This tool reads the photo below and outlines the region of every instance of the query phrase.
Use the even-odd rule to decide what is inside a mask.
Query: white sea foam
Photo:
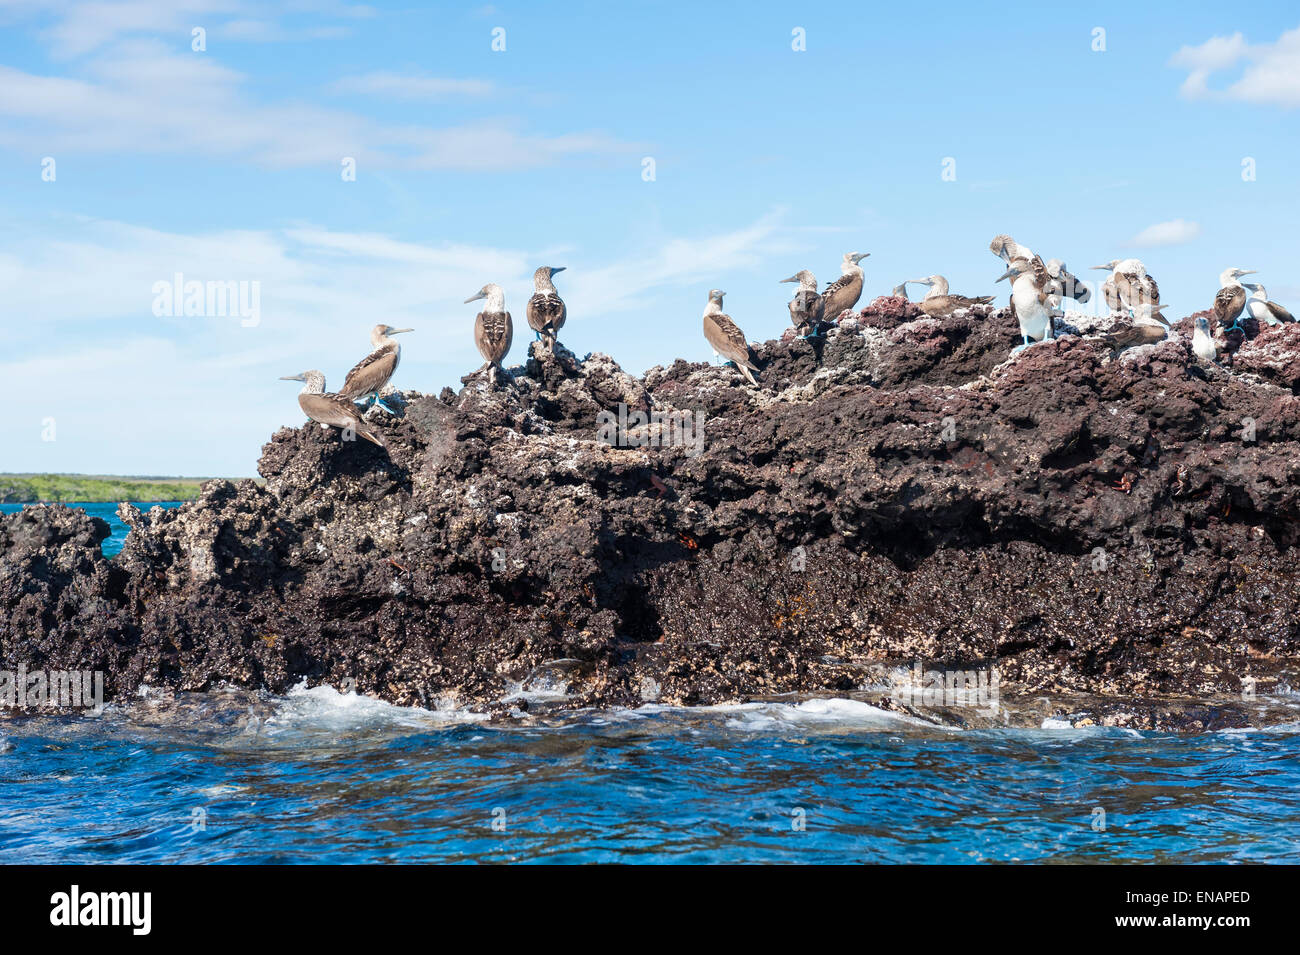
[[[865,702],[839,698],[811,699],[797,704],[775,703],[746,704],[736,708],[737,713],[726,722],[728,727],[753,731],[789,727],[819,727],[894,728],[902,726],[931,729],[944,728],[909,715],[888,711]]]
[[[432,709],[414,706],[400,706],[354,692],[342,693],[330,686],[307,687],[305,681],[277,700],[274,713],[260,721],[270,732],[279,727],[302,729],[327,729],[337,731],[355,731],[386,726],[418,728],[457,723],[482,721],[487,717],[448,705]]]

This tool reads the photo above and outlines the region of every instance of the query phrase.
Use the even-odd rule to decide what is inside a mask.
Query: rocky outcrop
[[[1006,359],[1019,335],[1005,309],[930,319],[901,299],[882,298],[814,343],[788,335],[757,348],[761,387],[749,389],[735,369],[681,361],[633,377],[606,356],[533,350],[507,381],[471,374],[459,393],[394,397],[400,418],[373,411],[390,451],[312,425],[280,429],[263,449],[258,482],[207,482],[199,500],[170,511],[121,509],[132,530],[118,558],[99,556],[104,523],[63,508],[35,508],[0,519],[0,639],[3,662],[105,670],[108,698],[130,697],[142,685],[192,691],[229,683],[281,692],[302,681],[350,687],[397,703],[502,708],[714,703],[805,693],[864,694],[889,707],[915,708],[887,685],[898,667],[997,671],[1004,706],[997,720],[1036,724],[1050,714],[1137,727],[1242,725],[1266,719],[1267,698],[1293,682],[1300,651],[1300,594],[1295,569],[1300,517],[1300,326],[1268,329],[1241,349],[1234,372],[1196,364],[1186,336],[1114,357],[1095,338],[1065,337]],[[978,724],[974,713],[949,706],[938,718]]]

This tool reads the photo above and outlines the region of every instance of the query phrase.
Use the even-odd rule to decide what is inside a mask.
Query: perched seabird
[[[1036,256],[1031,260],[1013,259],[1006,271],[997,281],[1012,280],[1012,308],[1016,316],[1024,343],[1012,350],[1012,354],[1018,353],[1031,345],[1052,338],[1053,324],[1047,299],[1047,289],[1049,278],[1041,260]]]
[[[744,333],[729,316],[722,312],[722,303],[725,292],[716,289],[709,292],[709,300],[703,314],[703,329],[705,337],[717,355],[735,364],[750,382],[756,385],[756,380],[752,372],[758,370],[749,358],[749,347]]]
[[[290,376],[283,376],[281,380],[301,381],[305,383],[297,398],[301,408],[308,418],[324,425],[351,431],[382,448],[387,447],[381,436],[358,413],[357,407],[351,400],[340,395],[325,393],[325,378],[322,372],[314,369]]]
[[[1054,311],[1059,311],[1064,297],[1069,297],[1083,305],[1091,300],[1091,290],[1074,275],[1069,272],[1063,260],[1055,258],[1045,262],[1045,267],[1050,279],[1048,291],[1049,305]]]
[[[944,317],[959,309],[967,309],[977,305],[991,304],[994,296],[969,297],[949,293],[949,284],[944,276],[936,274],[926,277],[912,280],[908,280],[906,284],[920,284],[928,287],[928,291],[919,304],[920,309],[931,317]]]
[[[373,327],[370,336],[372,351],[349,371],[338,395],[352,401],[369,398],[368,405],[378,404],[391,414],[391,410],[379,398],[379,393],[389,382],[396,370],[400,361],[400,345],[389,336],[414,331],[410,328],[395,328],[384,323]]]
[[[513,334],[513,326],[510,314],[505,310],[504,293],[500,286],[491,283],[486,285],[476,294],[465,300],[466,304],[485,298],[487,303],[476,316],[474,334],[476,346],[487,363],[494,369],[493,374],[500,369],[502,360],[510,350]]]
[[[535,332],[538,340],[546,339],[550,344],[554,344],[559,330],[564,325],[567,315],[566,305],[558,294],[552,279],[556,273],[563,271],[565,267],[544,267],[537,268],[534,274],[535,292],[526,304],[526,318],[529,325]]]
[[[1245,270],[1237,268],[1230,268],[1223,271],[1220,276],[1220,288],[1214,299],[1213,310],[1219,327],[1226,330],[1235,323],[1243,311],[1247,300],[1246,290],[1239,280],[1242,275],[1253,274],[1255,270]]]
[[[783,283],[799,283],[799,288],[788,305],[792,324],[804,338],[814,334],[823,320],[824,312],[824,301],[817,291],[817,280],[812,272],[805,269],[786,279],[779,280]]]
[[[1170,332],[1170,328],[1160,311],[1167,306],[1147,303],[1139,306],[1135,324],[1103,337],[1102,341],[1117,354],[1127,349],[1164,340]]]
[[[1063,261],[1059,259],[1051,259],[1043,265],[1049,279],[1049,307],[1054,311],[1059,311],[1063,297],[1069,296],[1082,304],[1088,302],[1091,297],[1091,290],[1067,270]],[[1041,260],[1031,249],[1017,242],[1008,235],[1000,234],[991,241],[990,250],[1009,265],[1013,260],[1020,259],[1032,262],[1036,259]]]
[[[1135,315],[1141,305],[1148,304],[1158,305],[1160,297],[1158,284],[1147,272],[1145,265],[1135,258],[1115,260],[1092,268],[1102,270],[1108,270],[1112,273],[1103,285],[1103,297],[1113,312],[1128,310]]]
[[[1252,292],[1246,307],[1252,317],[1269,325],[1275,325],[1296,321],[1295,317],[1286,309],[1277,303],[1268,300],[1266,288],[1260,284],[1243,283],[1244,287]]]
[[[1210,332],[1208,318],[1202,315],[1195,318],[1195,327],[1192,338],[1192,349],[1197,358],[1205,362],[1214,362],[1217,358],[1217,348]]]
[[[824,319],[828,321],[836,321],[845,310],[850,309],[857,303],[862,293],[864,281],[863,271],[858,264],[862,259],[868,257],[870,253],[849,252],[844,254],[842,261],[842,273],[839,278],[827,284],[822,293]]]

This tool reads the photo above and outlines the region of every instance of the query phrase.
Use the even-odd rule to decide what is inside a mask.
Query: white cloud
[[[211,58],[173,53],[156,40],[128,40],[86,63],[83,78],[40,76],[0,65],[0,121],[0,144],[57,157],[58,151],[179,153],[248,160],[273,167],[339,163],[345,155],[368,167],[499,169],[544,165],[573,157],[627,153],[635,148],[597,132],[540,135],[499,120],[442,128],[381,123],[354,113],[302,104],[258,104],[244,90],[246,77]]]
[[[1143,247],[1148,248],[1186,244],[1201,236],[1202,228],[1198,223],[1179,218],[1151,225],[1132,237],[1126,244],[1133,247]]]
[[[1284,32],[1275,42],[1250,45],[1240,32],[1228,37],[1214,37],[1199,46],[1183,46],[1170,60],[1169,65],[1189,70],[1180,88],[1181,94],[1188,99],[1233,101],[1290,108],[1300,107],[1300,27]],[[1213,89],[1208,85],[1211,74],[1234,68],[1243,61],[1245,65],[1240,76],[1223,89]]]
[[[451,96],[484,96],[493,92],[494,86],[489,81],[466,79],[456,79],[406,75],[385,71],[378,71],[362,75],[345,77],[332,84],[331,89],[337,92],[377,95],[403,99],[422,100],[439,99]]]

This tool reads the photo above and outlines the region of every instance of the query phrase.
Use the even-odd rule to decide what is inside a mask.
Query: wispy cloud
[[[394,98],[417,100],[428,100],[441,99],[451,96],[483,96],[491,94],[495,88],[493,84],[484,80],[443,78],[415,75],[406,75],[385,71],[379,71],[366,74],[341,78],[330,86],[336,92],[386,96]]]
[[[1202,229],[1198,223],[1181,218],[1154,224],[1144,229],[1127,241],[1126,245],[1139,248],[1149,248],[1180,245],[1193,241],[1201,235]]]
[[[548,135],[528,131],[511,120],[487,119],[465,125],[440,127],[383,123],[348,111],[298,104],[259,104],[246,92],[245,75],[220,65],[213,57],[171,53],[159,40],[128,40],[85,63],[82,77],[40,76],[0,65],[0,144],[56,155],[58,151],[184,153],[249,161],[274,168],[337,163],[346,155],[374,168],[453,169],[507,169],[545,165],[572,158],[629,154],[637,148],[599,132],[577,132]]]
[[[1291,108],[1300,107],[1300,27],[1282,33],[1276,41],[1253,45],[1248,43],[1242,34],[1214,37],[1197,46],[1184,46],[1170,59],[1169,65],[1188,70],[1188,74],[1180,88],[1181,94],[1188,99],[1234,101]],[[1221,89],[1211,89],[1208,82],[1212,74],[1234,68],[1244,60],[1246,64],[1238,79]]]

